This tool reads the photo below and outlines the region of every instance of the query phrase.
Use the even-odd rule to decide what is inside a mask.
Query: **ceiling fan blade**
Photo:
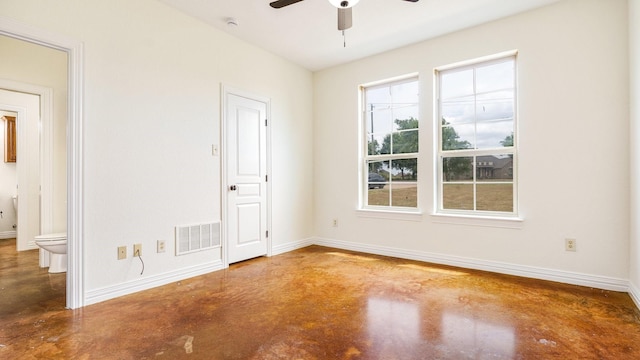
[[[413,2],[417,2],[420,0],[403,0],[406,1]]]
[[[352,9],[351,7],[349,8],[338,8],[338,30],[345,30],[351,27],[352,27]]]
[[[304,0],[277,0],[279,1],[274,1],[270,3],[270,6],[277,9],[294,4]]]

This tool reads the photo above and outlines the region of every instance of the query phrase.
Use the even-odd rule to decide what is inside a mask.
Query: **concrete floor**
[[[0,239],[0,359],[452,359],[640,359],[640,313],[627,294],[370,255],[314,246],[270,258],[260,258],[237,264],[228,269],[75,310],[64,310],[65,274],[49,274],[37,266],[37,251],[15,253],[15,242]]]

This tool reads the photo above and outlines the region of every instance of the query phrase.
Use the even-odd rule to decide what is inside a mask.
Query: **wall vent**
[[[176,256],[220,247],[220,222],[212,222],[214,223],[198,224],[192,225],[176,226],[175,230],[176,246]]]

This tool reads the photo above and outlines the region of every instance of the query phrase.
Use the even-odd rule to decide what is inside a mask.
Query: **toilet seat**
[[[65,233],[55,233],[53,234],[46,234],[38,235],[34,237],[35,241],[49,241],[62,240],[66,240],[67,238],[67,234]]]
[[[65,245],[67,244],[67,240],[65,239],[36,239],[36,244],[39,244],[48,246]]]

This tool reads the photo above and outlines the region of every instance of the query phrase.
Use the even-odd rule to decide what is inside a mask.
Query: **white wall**
[[[315,203],[315,226],[321,243],[363,248],[395,250],[404,254],[419,254],[438,260],[454,259],[459,263],[505,265],[530,271],[538,269],[567,274],[584,274],[614,285],[625,285],[629,272],[629,225],[628,52],[627,1],[567,0],[556,4],[359,61],[318,72],[314,75]],[[521,230],[436,223],[433,216],[433,68],[513,49],[518,49],[519,113],[519,190],[520,212],[524,220]],[[358,85],[414,72],[419,72],[421,84],[421,114],[419,206],[425,214],[421,221],[384,220],[359,217],[356,212],[358,205]],[[564,237],[577,238],[577,252],[565,252]],[[339,227],[331,227],[332,218],[339,219]]]
[[[276,247],[311,237],[313,233],[312,184],[312,76],[309,71],[232,37],[155,1],[61,1],[51,2],[15,0],[3,2],[3,15],[51,32],[84,42],[84,196],[85,286],[92,302],[134,290],[137,284],[210,264],[220,258],[220,251],[206,251],[182,257],[174,257],[173,226],[216,220],[221,218],[220,157],[211,156],[211,144],[220,144],[220,83],[271,98],[272,123],[272,240]],[[140,276],[141,263],[131,257],[133,243],[142,243],[145,272]],[[116,247],[125,244],[130,252],[127,260],[117,260]],[[167,240],[167,252],[159,254],[154,252],[158,238]]]
[[[631,167],[631,193],[630,197],[631,207],[631,219],[630,223],[631,227],[630,245],[630,272],[631,294],[636,303],[640,308],[640,145],[639,147],[640,139],[640,0],[629,0],[629,20],[630,88],[630,110],[631,117],[630,121]]]
[[[0,221],[0,239],[4,238],[15,237],[15,233],[16,229],[14,227],[16,218],[13,204],[12,197],[16,195],[16,186],[17,180],[16,163],[8,162],[4,162],[5,146],[4,142],[6,125],[4,121],[0,121],[0,211],[4,212]],[[4,116],[11,116],[15,117],[18,113],[3,111],[0,108],[0,119]]]
[[[52,226],[54,232],[66,232],[66,129],[67,107],[67,56],[64,52],[18,40],[4,36],[0,36],[0,48],[3,54],[0,58],[0,78],[27,84],[31,84],[53,89],[53,202]]]

